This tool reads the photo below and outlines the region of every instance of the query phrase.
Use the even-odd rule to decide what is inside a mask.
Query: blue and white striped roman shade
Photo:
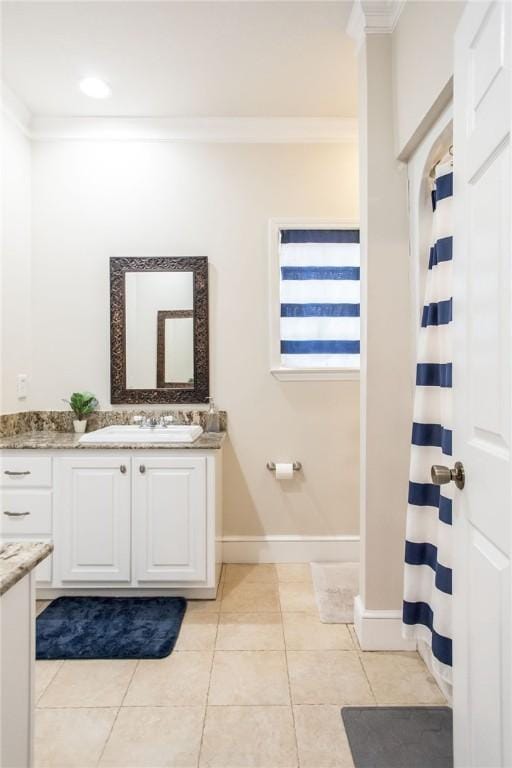
[[[359,368],[360,338],[360,258],[359,231],[352,229],[282,229],[280,233],[280,338],[281,366],[289,368],[318,368],[322,367]]]

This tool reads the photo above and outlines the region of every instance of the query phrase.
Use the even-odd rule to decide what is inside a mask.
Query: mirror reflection
[[[193,275],[192,271],[172,272],[133,272],[127,271],[125,275],[126,376],[127,389],[194,388],[194,304]]]
[[[193,327],[193,312],[185,310],[174,310],[172,311],[159,311],[158,316],[157,349],[157,388],[167,387],[184,388],[193,388],[194,380]]]

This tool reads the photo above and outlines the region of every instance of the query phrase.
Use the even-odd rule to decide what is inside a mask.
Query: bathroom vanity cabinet
[[[72,450],[5,450],[1,462],[3,539],[52,540],[54,545],[53,557],[42,563],[36,574],[38,591],[41,596],[60,594],[114,594],[150,592],[208,598],[215,596],[221,565],[221,472],[222,450],[172,449],[127,449],[105,450],[79,448]]]

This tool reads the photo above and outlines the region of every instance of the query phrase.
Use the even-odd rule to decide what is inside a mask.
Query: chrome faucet
[[[138,424],[141,429],[147,428],[148,429],[153,429],[156,427],[165,428],[174,421],[174,417],[171,415],[167,416],[163,416],[158,419],[156,417],[136,416],[132,419],[134,424]]]

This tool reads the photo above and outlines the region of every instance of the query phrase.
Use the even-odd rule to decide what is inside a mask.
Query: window
[[[360,364],[360,260],[359,229],[355,226],[335,224],[331,226],[308,226],[295,222],[292,226],[282,222],[273,222],[271,228],[271,273],[276,284],[271,287],[273,321],[272,326],[272,371],[278,378],[295,379],[310,379],[357,378]]]

